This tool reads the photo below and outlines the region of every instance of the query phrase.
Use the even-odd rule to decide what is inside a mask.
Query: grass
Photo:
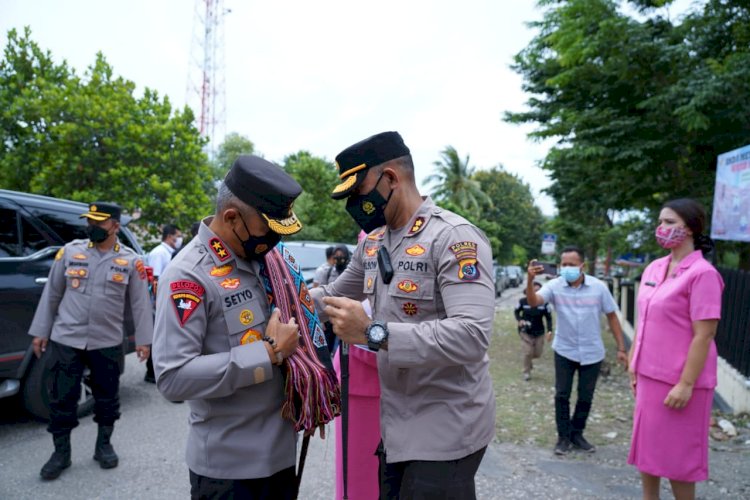
[[[545,344],[543,356],[535,361],[530,382],[522,379],[522,345],[516,329],[516,323],[511,310],[499,310],[496,314],[490,353],[491,362],[490,369],[493,380],[497,406],[496,423],[496,437],[501,442],[552,448],[557,440],[554,413],[554,374],[553,353],[549,344]],[[611,333],[603,329],[603,337],[607,353],[606,363],[611,367],[611,375],[599,377],[585,436],[595,445],[614,444],[628,446],[632,427],[632,415],[633,403],[627,374],[615,361],[616,348]],[[571,397],[571,410],[575,406],[577,377]],[[613,432],[617,434],[614,438],[604,436]]]

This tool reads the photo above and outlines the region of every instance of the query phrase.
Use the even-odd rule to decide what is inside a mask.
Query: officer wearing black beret
[[[50,419],[48,430],[53,436],[55,451],[40,473],[44,480],[56,479],[71,463],[70,431],[78,425],[77,408],[84,368],[89,367],[94,400],[94,420],[99,425],[94,457],[104,469],[117,467],[119,460],[110,442],[115,422],[119,417],[119,368],[123,353],[123,327],[125,304],[129,299],[135,325],[136,349],[140,361],[145,361],[149,354],[153,328],[152,311],[148,293],[144,263],[134,251],[118,242],[117,235],[120,226],[121,208],[113,203],[93,202],[81,217],[87,219],[88,239],[73,240],[57,253],[29,332],[34,338],[32,345],[38,358],[45,351],[53,382],[49,393]]]
[[[417,189],[411,153],[398,132],[383,132],[348,147],[336,157],[340,181],[332,190],[333,199],[346,199],[346,209],[368,235],[357,248],[348,267],[334,283],[311,290],[316,306],[327,315],[337,336],[345,343],[365,345],[376,351],[381,392],[380,498],[475,499],[474,477],[487,446],[494,436],[495,406],[487,353],[494,315],[494,290],[491,247],[484,233],[462,217],[436,206],[429,197],[422,197]],[[360,301],[368,298],[373,310],[372,320],[365,314]]]
[[[295,432],[292,422],[281,417],[284,389],[281,362],[295,351],[298,343],[298,328],[293,318],[287,324],[280,322],[278,308],[272,314],[260,272],[260,262],[277,244],[283,236],[297,233],[303,227],[293,211],[293,204],[302,187],[279,167],[257,156],[243,155],[236,160],[218,191],[215,214],[201,221],[198,233],[172,261],[161,277],[156,304],[156,333],[152,350],[158,388],[168,400],[187,400],[191,408],[190,431],[186,448],[192,498],[293,498],[295,494]]]

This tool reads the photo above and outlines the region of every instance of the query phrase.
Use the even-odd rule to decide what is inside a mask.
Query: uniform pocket
[[[85,292],[88,281],[88,268],[79,266],[71,266],[67,268],[65,273],[67,289],[80,293]]]
[[[115,295],[124,296],[129,280],[129,274],[121,272],[109,271],[106,277],[105,293],[108,295]]]
[[[224,311],[224,316],[230,338],[230,344],[232,347],[261,340],[265,332],[266,314],[258,299],[254,298],[246,303],[241,305]]]

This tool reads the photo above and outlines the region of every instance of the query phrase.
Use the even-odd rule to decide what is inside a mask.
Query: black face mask
[[[345,270],[348,265],[349,261],[349,257],[345,256],[335,257],[335,267],[336,271],[340,274]]]
[[[260,260],[278,244],[282,236],[269,229],[268,233],[263,236],[252,236],[241,214],[239,214],[245,228],[249,236],[247,240],[242,240],[233,228],[232,231],[241,243],[245,255],[245,259],[250,261],[255,260]]]
[[[377,186],[383,176],[382,172],[372,190],[366,194],[362,195],[353,195],[348,198],[346,209],[350,215],[364,231],[368,233],[386,224],[386,220],[384,212],[385,208],[393,193],[392,188],[386,200],[377,190]]]
[[[100,243],[106,240],[109,236],[109,232],[105,229],[99,226],[93,225],[87,225],[86,232],[89,240],[95,243]]]

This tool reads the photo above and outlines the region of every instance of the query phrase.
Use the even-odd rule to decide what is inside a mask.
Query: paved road
[[[121,380],[122,417],[113,436],[113,443],[120,457],[120,465],[115,469],[103,471],[92,458],[97,426],[90,416],[84,417],[72,436],[73,464],[56,482],[42,482],[39,477],[39,470],[52,451],[52,443],[43,423],[36,422],[7,407],[7,401],[0,400],[0,499],[139,499],[147,500],[183,499],[189,497],[188,473],[183,459],[187,430],[188,404],[172,404],[163,399],[154,386],[143,382],[144,366],[139,364],[133,354],[126,357],[126,371]],[[625,450],[601,446],[594,456],[576,455],[562,459],[555,458],[549,450],[498,443],[491,443],[477,477],[478,497],[484,499],[526,498],[545,499],[574,498],[601,499],[641,498],[637,473],[625,463]],[[312,439],[300,495],[300,499],[329,500],[333,498],[334,451],[333,428],[329,425],[329,439]],[[739,493],[732,485],[732,478],[740,478],[747,473],[748,453],[729,454],[723,459],[712,452],[712,464],[726,469],[726,481],[699,485],[699,498],[749,498],[750,486]],[[507,290],[497,302],[498,309],[512,307],[519,298],[522,288]]]

